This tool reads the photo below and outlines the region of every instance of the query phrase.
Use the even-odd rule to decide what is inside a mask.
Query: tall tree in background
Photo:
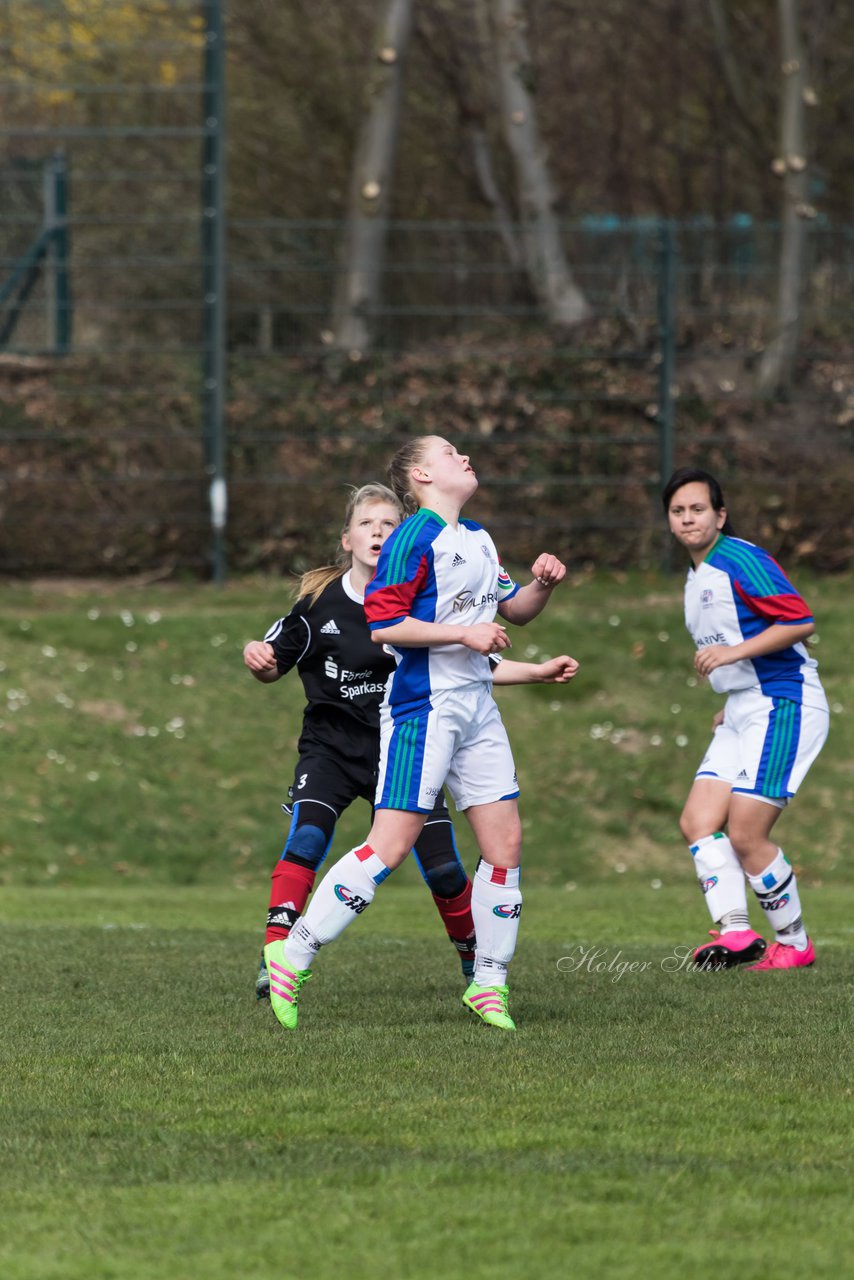
[[[799,24],[799,0],[778,0],[783,83],[780,105],[780,149],[772,167],[781,180],[783,190],[775,331],[760,360],[757,384],[762,394],[772,394],[791,383],[797,351],[802,317],[804,262],[807,220],[814,214],[807,202],[808,174],[805,110],[807,105],[815,102],[815,95],[808,82]]]
[[[563,326],[577,325],[588,317],[590,310],[582,292],[573,279],[563,247],[559,220],[555,210],[555,196],[543,140],[539,129],[535,103],[532,62],[528,44],[526,16],[519,0],[490,0],[500,104],[505,137],[514,162],[526,265],[531,285],[551,322]]]
[[[412,31],[414,0],[386,0],[375,42],[372,68],[367,88],[367,107],[359,133],[351,179],[349,203],[340,274],[336,286],[329,340],[334,351],[365,351],[372,343],[372,318],[380,296],[386,236],[403,92],[403,69]]]
[[[461,7],[456,0],[434,0],[419,11],[418,33],[432,60],[435,70],[456,105],[460,130],[470,165],[474,188],[492,214],[493,222],[508,261],[513,268],[520,270],[524,268],[524,259],[511,206],[505,194],[497,168],[490,120],[495,114],[486,71],[491,40],[485,0],[478,0]]]

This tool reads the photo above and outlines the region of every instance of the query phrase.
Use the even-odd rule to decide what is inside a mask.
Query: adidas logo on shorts
[[[457,567],[465,565],[467,562],[459,553],[455,553],[452,563],[452,567]]]
[[[320,628],[320,634],[331,635],[340,635],[341,633],[337,625],[333,619],[331,619]]]

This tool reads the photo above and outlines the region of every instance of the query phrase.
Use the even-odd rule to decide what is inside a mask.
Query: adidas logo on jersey
[[[331,635],[340,635],[341,633],[337,625],[333,619],[331,619],[320,628],[320,634]]]
[[[742,769],[737,776],[737,781],[746,780],[748,779],[748,774],[746,770]]]
[[[465,565],[467,562],[459,553],[455,553],[452,563],[452,567],[457,567]]]

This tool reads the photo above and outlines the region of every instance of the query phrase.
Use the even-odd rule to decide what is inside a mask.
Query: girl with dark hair
[[[696,949],[693,960],[698,968],[726,968],[748,963],[755,972],[813,965],[815,949],[804,928],[796,876],[789,861],[770,836],[773,827],[819,753],[828,734],[829,712],[816,664],[804,644],[816,627],[807,605],[768,551],[733,536],[719,482],[702,469],[683,468],[672,475],[662,494],[671,533],[687,551],[692,562],[685,585],[685,620],[697,648],[693,666],[727,702],[714,718],[714,737],[699,767],[680,820],[715,928],[712,941]],[[750,885],[775,936],[771,945],[750,927],[745,881]]]

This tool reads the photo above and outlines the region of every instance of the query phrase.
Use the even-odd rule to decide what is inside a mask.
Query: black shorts
[[[290,814],[294,803],[308,801],[320,803],[334,810],[337,818],[357,799],[365,799],[373,808],[378,778],[378,743],[376,752],[368,758],[363,754],[347,759],[338,754],[332,755],[317,748],[304,752],[299,758],[295,768],[294,780],[288,791],[289,803],[281,807]],[[448,814],[444,796],[440,791],[433,810],[433,814]]]
[[[376,753],[367,760],[362,754],[349,759],[315,749],[301,755],[295,767],[294,780],[288,791],[290,804],[283,807],[289,812],[294,802],[313,801],[324,804],[333,809],[339,818],[354,800],[361,798],[373,806],[378,774],[378,763]]]

